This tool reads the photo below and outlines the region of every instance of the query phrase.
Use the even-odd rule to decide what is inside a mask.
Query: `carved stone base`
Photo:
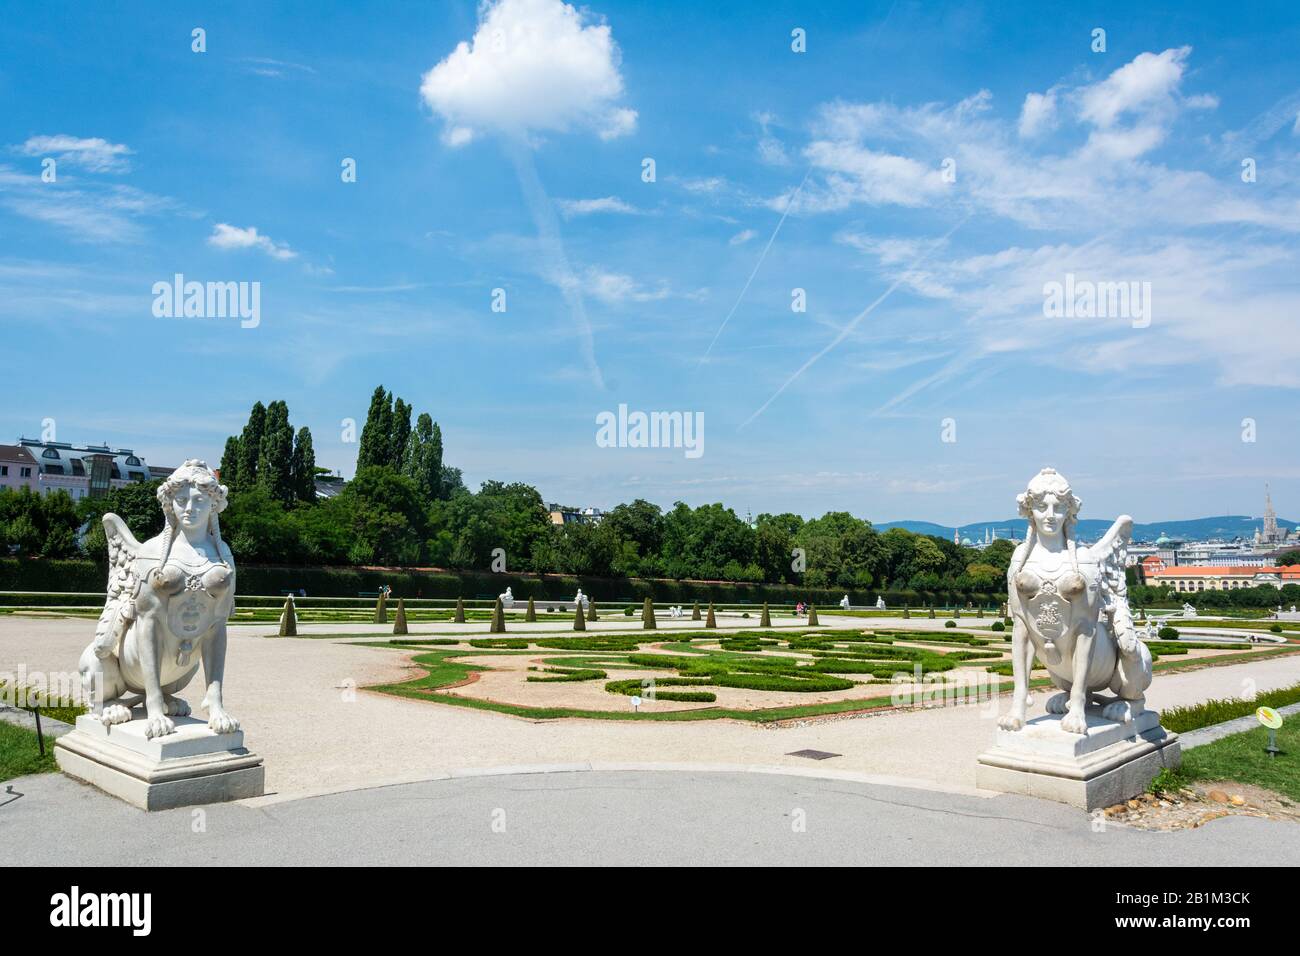
[[[1181,750],[1177,735],[1161,728],[1157,711],[1145,711],[1133,720],[1120,723],[1102,718],[1099,709],[1089,708],[1087,713],[1088,733],[1083,735],[1062,732],[1059,715],[1045,715],[1029,721],[1021,731],[998,730],[995,747],[978,758],[976,781],[979,788],[1039,797],[1073,805],[1089,811],[1118,803],[1144,792],[1159,770],[1181,766]]]
[[[151,739],[145,738],[145,719],[108,726],[85,714],[77,719],[75,730],[58,739],[54,756],[63,772],[147,811],[241,799],[264,794],[264,770],[261,757],[244,748],[242,731],[219,735],[208,729],[206,722],[190,717],[173,718],[177,733]]]

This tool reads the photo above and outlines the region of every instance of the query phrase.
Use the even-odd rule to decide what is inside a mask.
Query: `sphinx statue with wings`
[[[1044,468],[1018,497],[1019,513],[1029,521],[1027,539],[1015,549],[1008,572],[1009,611],[1013,619],[1012,655],[1014,686],[1011,710],[998,721],[1003,730],[1018,731],[1025,725],[1030,671],[1037,657],[1060,692],[1047,700],[1047,712],[1061,715],[1060,728],[1067,733],[1087,734],[1086,714],[1090,704],[1105,719],[1124,723],[1145,711],[1145,693],[1152,680],[1152,654],[1136,633],[1127,598],[1125,566],[1133,522],[1127,514],[1118,518],[1100,541],[1090,547],[1077,547],[1075,525],[1081,504],[1064,477],[1051,468]]]
[[[224,710],[222,695],[228,620],[233,610],[235,571],[232,554],[220,536],[218,516],[227,504],[227,490],[204,462],[191,458],[160,485],[157,496],[166,520],[163,532],[141,544],[119,516],[109,513],[103,517],[109,552],[107,598],[93,641],[81,656],[79,668],[90,714],[108,725],[132,720],[132,707],[144,703],[147,737],[161,737],[176,731],[172,717],[189,715],[190,705],[179,696],[202,665],[207,686],[204,702],[210,730],[220,734],[239,730],[239,723]]]

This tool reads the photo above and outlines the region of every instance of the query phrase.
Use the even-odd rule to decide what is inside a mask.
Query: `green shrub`
[[[945,628],[955,628],[957,623],[953,620],[949,620],[945,622]]]
[[[1300,682],[1291,686],[1257,694],[1253,701],[1238,698],[1214,699],[1186,707],[1172,707],[1161,711],[1161,724],[1168,730],[1181,733],[1253,714],[1259,706],[1278,708],[1300,701]]]
[[[1271,633],[1282,633],[1283,629],[1280,624],[1274,623],[1276,624],[1271,625],[1269,629]]]
[[[568,668],[556,667],[546,667],[543,671],[557,676],[545,677],[527,676],[527,682],[578,682],[606,678],[606,672],[598,669]]]
[[[662,678],[655,678],[653,686],[653,699],[680,702],[716,702],[716,695],[707,691],[664,691],[659,688],[666,686],[698,686],[710,683],[708,679]],[[605,686],[606,691],[627,696],[649,695],[652,691],[639,679],[609,681]]]
[[[1164,626],[1159,629],[1157,636],[1163,640],[1176,640],[1180,638],[1180,632],[1175,628],[1171,626]]]
[[[796,676],[778,674],[724,673],[714,676],[713,683],[719,686],[765,691],[807,693],[845,690],[855,686],[854,681],[823,674]]]
[[[1003,621],[999,620],[994,622],[991,627],[991,630],[995,632],[1001,632],[1005,631],[1005,625]]]

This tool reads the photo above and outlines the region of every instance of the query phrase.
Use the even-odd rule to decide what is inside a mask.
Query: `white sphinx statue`
[[[877,610],[886,610],[886,604],[882,596],[878,595],[877,601],[875,606]]]
[[[585,610],[589,607],[589,599],[582,591],[579,587],[574,599],[575,606],[581,604]]]
[[[177,694],[191,682],[202,662],[207,687],[203,705],[208,715],[208,727],[218,735],[239,731],[239,722],[224,711],[222,693],[227,637],[227,621],[233,611],[235,568],[231,553],[221,538],[217,516],[227,505],[227,490],[202,460],[190,459],[165,480],[156,492],[166,520],[163,532],[141,544],[120,517],[109,512],[103,519],[110,554],[106,604],[98,622],[94,640],[81,655],[79,669],[90,714],[107,726],[132,720],[131,708],[143,701],[146,713],[145,736],[152,739],[175,733],[173,717],[190,715],[190,706]]]
[[[1028,539],[1016,548],[1008,572],[1009,610],[1014,622],[1012,645],[1014,687],[1011,711],[998,721],[1002,730],[1019,731],[1025,725],[1029,674],[1035,656],[1045,665],[1058,693],[1047,701],[1048,713],[1062,715],[1060,730],[1077,735],[1088,733],[1086,713],[1089,704],[1100,705],[1103,718],[1122,723],[1145,711],[1145,693],[1153,677],[1150,651],[1137,637],[1127,599],[1124,564],[1133,522],[1129,516],[1120,516],[1100,541],[1090,547],[1079,548],[1073,532],[1081,504],[1064,477],[1051,468],[1043,468],[1018,498],[1019,514],[1029,520]]]
[[[506,590],[498,596],[504,608],[509,608],[513,607],[515,600],[512,591],[512,587],[508,586]]]
[[[846,593],[842,598],[839,604],[842,609],[848,610],[850,607],[850,602],[849,598]]]

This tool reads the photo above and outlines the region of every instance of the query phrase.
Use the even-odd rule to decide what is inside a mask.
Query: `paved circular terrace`
[[[1153,858],[1168,866],[1300,865],[1300,844],[1292,823],[1234,816],[1180,833],[1150,832],[1111,823],[1097,831],[1088,815],[1064,805],[1009,795],[986,797],[766,773],[714,772],[574,771],[460,777],[262,805],[253,801],[209,806],[198,819],[191,807],[147,814],[56,774],[22,778],[21,795],[0,807],[8,865],[186,866],[239,865],[937,865],[1079,865],[1146,867]],[[52,819],[58,819],[57,839],[50,838]]]

